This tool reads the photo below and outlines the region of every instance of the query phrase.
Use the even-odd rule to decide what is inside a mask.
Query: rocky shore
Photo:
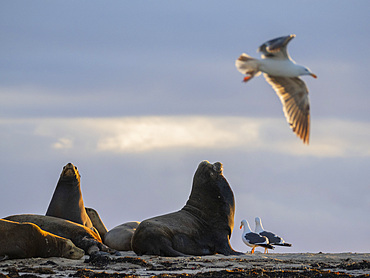
[[[247,254],[240,256],[229,256],[219,255],[196,257],[177,257],[137,256],[132,252],[122,252],[120,256],[111,256],[91,258],[86,256],[79,260],[72,260],[61,258],[40,258],[9,260],[0,262],[0,278],[9,277],[86,277],[217,277],[319,277],[370,277],[370,253],[281,253],[261,254],[263,253]]]

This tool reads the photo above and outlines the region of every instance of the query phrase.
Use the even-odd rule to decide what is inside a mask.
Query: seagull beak
[[[317,77],[318,76],[312,73],[310,73],[311,76],[316,79]]]
[[[241,224],[240,229],[242,229],[242,225]]]

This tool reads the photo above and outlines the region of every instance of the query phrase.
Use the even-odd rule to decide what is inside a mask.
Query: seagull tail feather
[[[289,243],[280,243],[278,244],[273,244],[275,245],[287,247],[291,247],[293,245]]]
[[[258,246],[270,249],[274,249],[275,247],[269,244],[259,244]]]
[[[252,57],[244,53],[239,56],[239,58],[235,61],[235,65],[238,71],[250,77],[248,79],[254,78],[252,77],[257,76],[261,73],[259,69],[260,64],[259,60]]]
[[[245,62],[253,60],[257,60],[256,59],[252,57],[245,53],[243,53],[239,56],[238,60],[241,61]]]

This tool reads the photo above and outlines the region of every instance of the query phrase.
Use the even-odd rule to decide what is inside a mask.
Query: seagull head
[[[317,78],[317,77],[313,72],[312,74],[311,70],[305,67],[301,66],[299,69],[299,75],[309,75],[313,77],[313,78]]]
[[[247,225],[247,221],[246,220],[242,220],[241,222],[240,229],[242,229],[242,227]]]
[[[262,224],[261,218],[257,217],[255,219],[255,226],[256,224],[255,232],[259,233],[263,231],[264,231]]]
[[[246,232],[252,232],[250,228],[249,224],[247,220],[242,220],[241,223],[240,228],[241,230],[244,226]]]

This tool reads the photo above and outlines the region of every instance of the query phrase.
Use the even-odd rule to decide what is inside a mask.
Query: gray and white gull
[[[274,245],[289,247],[293,246],[291,245],[293,244],[287,243],[285,242],[282,237],[279,236],[272,232],[266,231],[264,229],[262,223],[261,218],[257,217],[255,219],[255,232],[262,236],[267,237],[269,241],[269,244]],[[266,250],[265,248],[265,253],[268,252],[267,248]]]
[[[315,78],[318,77],[304,66],[298,65],[291,59],[287,51],[287,44],[296,36],[292,34],[288,36],[284,36],[267,41],[258,48],[258,52],[262,52],[261,59],[256,59],[244,53],[237,59],[235,63],[236,67],[241,73],[246,75],[243,81],[246,82],[263,72],[266,80],[273,88],[279,97],[282,103],[285,116],[293,131],[305,144],[309,144],[310,126],[310,105],[307,86],[299,76],[306,75],[310,75]]]
[[[251,253],[253,254],[256,247],[261,247],[265,248],[265,252],[266,254],[266,250],[269,249],[274,249],[274,247],[273,246],[269,244],[269,241],[267,237],[259,235],[259,234],[252,231],[251,230],[249,224],[247,220],[243,220],[242,219],[240,228],[241,230],[243,226],[244,227],[242,235],[242,241],[247,245],[252,248]]]

